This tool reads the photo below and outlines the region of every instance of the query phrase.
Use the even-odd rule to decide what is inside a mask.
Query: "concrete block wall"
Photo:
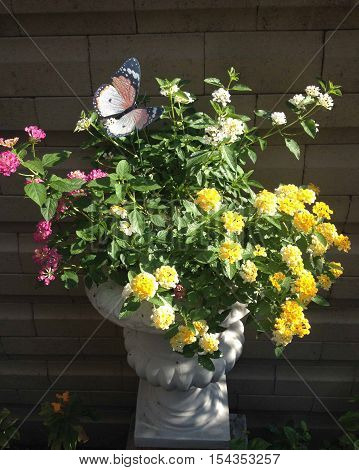
[[[334,31],[356,2],[347,0],[225,0],[218,2],[211,0],[124,0],[82,1],[8,0],[0,8],[0,136],[24,136],[23,127],[36,123],[48,132],[42,151],[48,152],[65,147],[74,152],[74,156],[61,170],[87,167],[80,149],[81,135],[71,132],[82,108],[91,106],[91,96],[125,58],[134,54],[139,58],[143,69],[142,91],[154,97],[154,102],[162,102],[154,78],[179,76],[191,80],[190,89],[199,96],[199,104],[206,108],[210,91],[202,82],[205,76],[223,76],[227,66],[234,65],[241,73],[241,80],[252,87],[253,92],[234,98],[238,111],[247,114],[256,107],[268,109],[280,100],[276,110],[283,110],[286,98],[321,76],[343,85],[344,98],[337,99],[333,113],[320,113],[320,134],[315,142],[301,135],[302,158],[297,162],[278,141],[274,140],[255,166],[256,178],[271,189],[283,181],[299,184],[313,182],[320,186],[322,196],[335,210],[335,221],[344,232],[350,234],[353,247],[350,256],[334,256],[345,265],[345,275],[330,292],[332,307],[326,310],[314,308],[310,315],[313,326],[311,336],[288,347],[288,358],[299,374],[284,360],[275,360],[270,343],[264,339],[256,340],[251,327],[247,326],[247,341],[243,356],[228,378],[231,411],[246,411],[254,428],[279,417],[303,416],[320,429],[335,426],[314,394],[334,413],[344,411],[350,396],[359,393],[359,125],[359,7],[344,19],[338,31]],[[57,390],[78,390],[87,402],[103,410],[113,406],[115,419],[122,430],[127,426],[135,404],[137,379],[126,363],[121,330],[108,323],[104,324],[87,345],[86,340],[102,319],[88,304],[81,287],[69,292],[55,284],[45,290],[36,287],[31,256],[33,245],[31,234],[40,215],[34,206],[22,198],[21,179],[0,177],[0,403],[24,412],[36,403],[77,351],[77,358],[53,387]]]

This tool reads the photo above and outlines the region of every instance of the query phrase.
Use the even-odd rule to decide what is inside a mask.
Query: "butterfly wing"
[[[104,118],[120,114],[134,106],[138,93],[140,81],[140,66],[138,60],[135,58],[130,58],[124,62],[124,63],[112,78],[112,84],[105,84],[100,86],[95,93],[93,102],[96,110],[100,116]]]
[[[148,108],[141,108],[135,109],[129,112],[123,116],[119,118],[114,118],[106,119],[104,123],[108,134],[112,137],[116,137],[125,136],[131,133],[136,129],[140,130],[142,129],[160,117],[164,109],[160,107],[150,107]]]

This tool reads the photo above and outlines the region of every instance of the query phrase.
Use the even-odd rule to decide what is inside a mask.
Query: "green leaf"
[[[139,234],[142,234],[144,230],[145,226],[145,221],[144,217],[142,213],[135,209],[135,210],[130,213],[129,213],[128,217],[131,224],[135,232]]]
[[[321,306],[330,306],[330,304],[326,299],[319,295],[316,295],[313,299],[312,297],[312,302],[313,302]]]
[[[164,218],[164,217],[158,214],[155,214],[150,216],[150,220],[151,220],[153,224],[159,227],[164,227],[166,226],[166,222]]]
[[[70,151],[60,151],[62,152],[47,154],[43,155],[42,159],[42,163],[44,167],[52,167],[63,161],[64,161],[70,157],[71,153]]]
[[[208,356],[204,355],[198,355],[198,362],[201,366],[210,371],[214,371],[215,369],[214,363],[213,362]]]
[[[131,299],[130,300],[125,302],[125,303],[121,308],[118,317],[120,318],[118,319],[126,318],[130,316],[135,312],[136,312],[141,305],[141,303],[139,300]]]
[[[31,170],[33,172],[42,175],[44,175],[45,171],[42,162],[39,160],[31,160],[33,161],[28,161],[22,162],[22,165],[27,168]]]
[[[62,193],[66,192],[70,192],[74,190],[80,189],[84,182],[82,179],[75,178],[73,179],[69,179],[61,178],[55,175],[51,175],[53,176],[50,179],[50,187]]]
[[[236,267],[235,263],[232,263],[232,264],[226,261],[224,265],[224,268],[226,276],[230,279],[233,279],[237,271],[237,267]]]
[[[221,154],[223,158],[233,171],[237,170],[236,169],[236,159],[233,151],[227,146],[222,146],[221,149]]]
[[[219,79],[214,77],[210,77],[205,79],[204,78],[204,82],[211,85],[218,87],[223,87],[223,86]]]
[[[127,177],[130,175],[130,166],[126,160],[122,160],[117,164],[116,168],[116,172],[119,177],[119,179],[123,180],[128,178]]]
[[[249,149],[247,151],[248,156],[254,164],[255,164],[257,160],[257,156],[255,152],[253,150]]]
[[[41,214],[43,215],[44,219],[48,221],[52,219],[56,212],[56,211],[58,204],[58,200],[56,199],[50,198],[45,201],[45,203],[41,208]]]
[[[306,133],[312,138],[314,139],[315,138],[317,133],[316,122],[312,119],[309,119],[301,121],[301,125]]]
[[[64,282],[65,286],[67,289],[76,287],[79,281],[79,279],[77,273],[73,271],[67,270],[61,275],[61,280]]]
[[[132,185],[131,185],[134,190],[141,192],[145,192],[152,191],[158,189],[162,188],[161,187],[160,185],[152,181],[147,180],[144,178],[136,178],[136,179],[132,181]]]
[[[26,195],[31,199],[38,205],[41,207],[45,202],[47,197],[46,188],[43,184],[34,182],[26,185],[25,184],[24,190]]]
[[[285,144],[292,154],[293,153],[296,158],[299,159],[300,155],[300,148],[296,141],[292,140],[294,139],[285,138]]]
[[[247,91],[251,91],[253,90],[249,87],[245,85],[241,84],[237,84],[232,87],[231,86],[231,90],[240,91],[242,92]]]

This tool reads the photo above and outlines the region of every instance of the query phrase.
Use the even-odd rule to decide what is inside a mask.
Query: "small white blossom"
[[[219,103],[223,105],[221,106],[227,106],[225,105],[231,102],[231,98],[230,94],[227,90],[223,88],[220,88],[216,90],[212,93],[213,102],[214,101]]]
[[[325,93],[326,94],[319,94],[318,100],[318,104],[322,106],[326,109],[330,110],[333,108],[334,104],[334,102],[332,98],[329,94]]]
[[[244,123],[241,120],[232,118],[229,117],[222,120],[221,121],[223,131],[231,143],[235,142],[238,138],[238,137],[244,133],[245,127]]]
[[[130,236],[134,233],[134,230],[132,226],[129,222],[125,221],[122,221],[120,224],[120,229],[125,235]]]
[[[306,95],[313,97],[318,97],[320,94],[320,88],[318,86],[312,85],[310,85],[305,88]]]
[[[77,122],[74,132],[79,132],[87,130],[91,126],[91,122],[89,118],[85,117],[81,117]]]
[[[172,95],[177,92],[179,91],[179,87],[175,84],[165,88],[162,88],[160,92],[162,94],[160,95],[167,96]]]
[[[288,101],[292,104],[298,108],[302,108],[304,107],[306,103],[305,100],[305,96],[301,94],[296,94]]]
[[[132,293],[133,292],[130,283],[127,283],[122,291],[121,296],[122,299],[126,300]]]
[[[281,112],[274,112],[271,114],[272,124],[275,125],[283,125],[287,123],[287,121],[285,113]]]
[[[240,120],[228,117],[230,118],[220,118],[217,125],[210,126],[205,129],[206,134],[204,137],[204,142],[210,145],[217,146],[224,140],[228,139],[229,143],[232,143],[236,141],[240,135],[244,134],[245,127],[244,123]]]

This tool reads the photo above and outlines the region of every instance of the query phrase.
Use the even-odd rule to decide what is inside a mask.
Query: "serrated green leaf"
[[[310,137],[314,139],[315,138],[317,133],[316,122],[312,119],[309,119],[301,121],[301,125],[304,130]]]
[[[127,179],[130,173],[130,166],[126,160],[122,160],[117,164],[116,168],[116,172],[117,174],[121,180]]]
[[[45,202],[43,206],[41,208],[41,214],[43,215],[44,219],[48,221],[52,219],[55,215],[58,204],[58,199],[48,198]]]
[[[38,205],[41,207],[45,202],[46,200],[47,195],[46,188],[43,184],[34,182],[33,182],[26,185],[25,184],[24,190],[26,195],[31,199]]]
[[[44,175],[45,171],[42,162],[39,160],[33,160],[29,161],[26,161],[22,162],[22,165],[35,173],[42,175]]]
[[[214,371],[215,369],[215,367],[213,361],[206,355],[198,355],[198,362],[201,366],[210,371]]]
[[[130,212],[128,216],[130,222],[132,226],[134,231],[139,234],[142,234],[144,230],[145,226],[145,220],[143,214],[137,210],[133,210],[135,211]]]
[[[321,296],[320,295],[316,295],[313,299],[312,297],[312,302],[313,302],[321,306],[330,306],[330,303],[325,299]]]
[[[43,155],[42,159],[42,163],[44,167],[52,167],[63,161],[64,161],[70,157],[71,153],[70,151],[62,151],[60,152],[48,154]]]
[[[296,141],[293,141],[295,140],[289,138],[285,138],[285,144],[292,154],[293,153],[296,158],[299,159],[300,155],[300,148]]]
[[[79,279],[77,273],[73,271],[67,270],[61,275],[61,280],[64,282],[65,288],[70,289],[68,288],[73,288],[77,286]]]

